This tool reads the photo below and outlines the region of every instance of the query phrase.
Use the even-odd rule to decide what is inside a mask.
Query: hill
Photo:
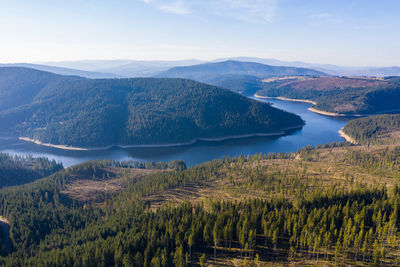
[[[316,64],[297,61],[284,61],[280,60],[251,57],[232,57],[230,58],[222,58],[206,62],[193,59],[189,60],[167,61],[151,61],[129,60],[85,60],[75,61],[53,62],[43,62],[42,65],[51,66],[56,66],[66,68],[98,73],[113,74],[123,77],[149,77],[154,76],[169,69],[174,67],[195,65],[205,63],[212,63],[228,61],[228,60],[259,63],[267,65],[291,67],[311,69],[331,75],[340,76],[364,76],[377,77],[400,76],[400,67],[393,66],[391,67],[350,67],[327,64]],[[91,78],[95,78],[83,75],[67,73],[60,73],[58,74],[76,75]]]
[[[316,70],[330,75],[339,76],[360,76],[377,77],[400,76],[400,67],[396,66],[386,67],[375,67],[371,66],[367,67],[359,67],[355,66],[351,67],[328,64],[322,64],[310,63],[299,61],[285,61],[274,59],[268,58],[246,57],[232,57],[230,58],[223,58],[215,60],[217,62],[232,60],[248,62],[255,62],[268,65],[281,66],[288,66],[302,68],[306,68]]]
[[[10,237],[13,248],[11,254],[4,249],[4,238],[0,234],[1,255],[0,264],[7,266],[35,265],[68,266],[78,265],[83,266],[179,266],[205,264],[234,266],[253,265],[298,265],[302,266],[337,265],[381,265],[398,266],[399,231],[397,213],[400,196],[396,182],[399,177],[399,149],[395,147],[390,148],[351,146],[344,144],[333,144],[317,148],[307,147],[296,153],[261,155],[216,160],[181,171],[149,170],[137,170],[130,165],[111,161],[95,161],[74,166],[28,185],[0,190],[1,215],[7,218],[10,224]],[[85,189],[81,181],[94,184],[109,191],[96,200],[77,198]]]
[[[343,128],[343,132],[348,135],[355,139],[358,143],[365,144],[400,144],[400,114],[386,114],[382,115],[371,116],[364,118],[355,119],[348,122]]]
[[[91,72],[110,73],[117,75],[121,77],[127,77],[131,78],[136,77],[150,77],[156,75],[173,67],[180,66],[184,66],[198,64],[203,63],[203,61],[193,59],[191,60],[161,61],[149,60],[150,61],[140,60],[83,60],[75,61],[53,62],[44,62],[43,65],[63,67],[64,68],[77,69]]]
[[[236,91],[245,91],[253,93],[258,89],[257,85],[261,79],[273,76],[290,76],[294,75],[315,76],[325,75],[324,73],[310,69],[302,68],[275,66],[266,65],[258,63],[229,60],[227,61],[212,63],[208,63],[190,66],[179,67],[175,67],[156,75],[156,77],[175,78],[185,78],[220,86]],[[251,84],[257,86],[252,88],[248,87],[244,89],[240,86],[247,84]]]
[[[278,96],[295,99],[302,99],[316,101],[315,109],[330,112],[339,115],[366,115],[379,113],[392,112],[400,109],[400,84],[398,78],[394,77],[388,77],[384,79],[376,78],[348,77],[318,77],[314,78],[300,77],[290,77],[287,79],[270,79],[264,80],[263,89],[257,91],[257,95],[273,97],[278,97]]]
[[[48,76],[50,82],[36,87],[30,98],[18,106],[14,103],[13,108],[0,108],[0,122],[3,126],[0,133],[28,137],[44,143],[84,147],[105,147],[115,145],[127,146],[138,145],[157,145],[190,143],[200,138],[211,139],[221,139],[234,136],[244,136],[256,134],[284,134],[286,129],[299,128],[304,124],[300,117],[274,108],[267,104],[258,102],[224,89],[184,79],[165,79],[149,78],[127,79],[100,79],[94,80],[72,77],[62,77],[47,73],[21,68],[0,69],[0,81],[3,75],[8,83],[13,81],[17,84],[22,84],[17,89],[26,89],[25,85],[37,80],[42,82],[42,76]],[[9,88],[0,88],[0,92],[9,92]]]
[[[65,79],[73,80],[80,78],[76,77],[68,77],[26,68],[12,67],[4,67],[0,69],[0,111],[32,103],[39,93],[47,87],[50,87]]]
[[[51,161],[46,158],[35,158],[30,156],[26,157],[22,156],[12,156],[8,154],[0,153],[0,187],[18,185],[32,182],[36,180],[50,175],[64,168],[61,163],[57,163],[53,160]]]
[[[91,79],[100,78],[120,78],[121,76],[111,73],[94,72],[90,71],[85,71],[77,69],[69,68],[58,67],[49,65],[34,64],[26,63],[15,63],[11,64],[0,64],[0,67],[21,67],[34,69],[42,71],[49,72],[56,74],[72,76],[78,76],[86,78],[93,78]]]

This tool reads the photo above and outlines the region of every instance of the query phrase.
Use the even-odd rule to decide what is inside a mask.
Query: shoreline
[[[208,138],[200,137],[188,142],[179,143],[161,144],[154,144],[132,145],[126,145],[118,144],[101,147],[83,148],[64,145],[56,145],[48,143],[44,143],[38,140],[33,139],[26,137],[19,137],[18,139],[23,141],[28,142],[47,147],[55,148],[63,150],[78,151],[88,151],[107,150],[113,147],[117,147],[125,149],[132,148],[151,148],[174,147],[185,146],[192,145],[199,141],[214,142],[224,141],[226,140],[256,137],[281,136],[286,134],[286,131],[301,129],[304,125],[303,123],[302,125],[294,126],[285,128],[278,132],[266,133],[257,133],[238,135],[228,136],[222,137]]]
[[[322,115],[334,117],[360,117],[365,116],[367,115],[357,114],[345,114],[330,112],[317,109],[313,107],[309,107],[308,110],[315,113]],[[276,99],[285,101],[296,102],[308,103],[313,105],[317,105],[317,102],[311,100],[299,99],[294,99],[283,97],[272,97],[262,96],[255,94],[254,93],[254,97],[258,98],[267,99]]]
[[[355,140],[355,139],[348,135],[343,131],[343,129],[342,127],[339,131],[340,136],[346,140],[346,141],[356,145],[357,144],[359,143]]]
[[[307,103],[315,105],[318,104],[315,101],[303,99],[295,99],[283,97],[273,97],[261,96],[257,94],[254,94],[254,97],[258,98],[269,99],[276,99],[286,101],[296,102],[300,102]]]
[[[338,113],[331,112],[325,111],[320,110],[312,107],[309,107],[308,110],[315,113],[327,116],[336,117],[349,117],[358,116],[356,115],[349,115]]]
[[[10,224],[7,218],[0,216],[0,231],[3,231],[3,233],[5,236],[5,245],[9,253],[10,252],[12,251],[12,248],[10,238]]]
[[[87,151],[88,149],[76,147],[64,145],[56,145],[48,143],[44,143],[38,140],[32,139],[28,137],[19,137],[18,139],[23,141],[30,142],[35,144],[44,146],[49,147],[61,149],[65,150],[80,151]]]
[[[338,113],[320,110],[315,108],[316,107],[309,107],[308,110],[315,113],[322,115],[334,117],[365,117],[369,116],[387,114],[391,114],[394,112],[399,112],[400,110],[400,109],[394,109],[381,111],[376,113],[368,114],[350,114]],[[275,97],[261,96],[257,94],[252,95],[257,98],[266,99],[276,99],[285,101],[309,103],[310,104],[315,105],[318,103],[316,102],[311,100],[299,99],[294,99],[283,97]]]

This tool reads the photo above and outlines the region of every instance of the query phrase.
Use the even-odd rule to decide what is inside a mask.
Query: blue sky
[[[28,62],[91,59],[136,59],[147,60],[162,59],[166,60],[195,58],[204,60],[236,56],[247,56],[355,66],[387,66],[400,65],[400,15],[400,0],[394,0],[251,0],[70,0],[66,1],[48,0],[0,0],[0,62]]]

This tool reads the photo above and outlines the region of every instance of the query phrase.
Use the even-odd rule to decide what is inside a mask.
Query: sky
[[[91,59],[123,59],[156,60],[198,59],[205,60],[230,57],[244,56],[351,66],[400,66],[400,15],[400,0],[213,0],[70,0],[66,1],[50,0],[0,0],[0,62],[34,62]]]

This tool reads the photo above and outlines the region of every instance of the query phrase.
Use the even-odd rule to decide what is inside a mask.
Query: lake
[[[80,163],[88,160],[101,159],[128,160],[151,161],[167,161],[178,159],[184,160],[188,166],[191,166],[225,156],[230,157],[260,153],[266,154],[270,152],[294,152],[307,145],[316,145],[329,143],[343,141],[338,132],[346,123],[346,119],[342,118],[337,118],[320,115],[307,110],[310,104],[304,103],[284,101],[275,99],[258,99],[256,100],[272,103],[273,106],[296,114],[302,117],[306,124],[302,129],[285,136],[279,137],[255,137],[217,142],[199,142],[190,146],[155,148],[138,148],[128,149],[114,148],[102,151],[66,151],[42,146],[13,139],[0,139],[0,152],[4,152],[15,155],[32,155],[36,157],[46,157],[62,162],[65,167]]]

